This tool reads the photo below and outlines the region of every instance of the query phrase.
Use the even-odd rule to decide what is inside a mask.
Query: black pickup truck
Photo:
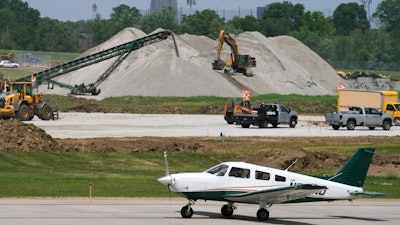
[[[279,104],[271,103],[273,104],[261,104],[260,107],[253,109],[253,113],[236,114],[235,117],[236,124],[240,124],[244,128],[249,128],[251,124],[260,128],[267,128],[270,123],[274,128],[278,127],[278,124],[288,124],[290,128],[294,128],[297,124],[298,116],[297,112],[291,110],[287,107],[283,105]]]

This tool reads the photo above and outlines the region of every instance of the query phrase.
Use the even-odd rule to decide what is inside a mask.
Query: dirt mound
[[[49,135],[43,130],[31,124],[26,124],[18,120],[12,119],[14,120],[0,120],[0,128],[1,126],[0,135],[1,151],[19,151],[28,152],[32,151],[57,152],[61,151],[61,145],[57,142]]]
[[[338,155],[334,153],[322,152],[307,152],[300,148],[287,148],[278,150],[259,153],[254,157],[249,158],[247,161],[256,164],[271,167],[282,169],[286,169],[290,166],[290,171],[303,171],[312,172],[319,171],[325,168],[338,168],[342,166],[348,160],[342,158]]]
[[[174,43],[172,38],[141,48],[132,52],[106,80],[97,87],[102,90],[98,96],[92,96],[91,98],[99,99],[117,96],[208,96],[241,97],[241,89],[250,89],[253,95],[272,93],[285,94],[319,95],[335,94],[338,82],[346,82],[336,75],[335,70],[314,52],[299,41],[289,36],[284,36],[269,38],[258,32],[246,32],[234,37],[238,45],[240,54],[248,54],[256,57],[257,67],[253,69],[255,76],[249,77],[239,74],[228,76],[213,70],[211,64],[216,56],[217,40],[213,40],[206,37],[187,34],[180,35],[175,37],[179,52],[179,58],[175,53]],[[73,85],[82,83],[87,84],[94,83],[101,74],[109,68],[115,59],[113,58],[58,77],[54,80]],[[137,39],[146,35],[141,31],[135,28],[126,28],[104,43],[93,48],[81,55],[81,57]],[[50,90],[43,86],[38,89],[44,93],[57,94],[68,94],[69,90],[58,87]],[[225,44],[221,55],[223,60],[227,60],[230,56],[231,49]]]

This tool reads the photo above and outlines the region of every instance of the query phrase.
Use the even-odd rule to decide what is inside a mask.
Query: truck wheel
[[[295,127],[297,123],[297,119],[293,117],[291,119],[290,117],[289,126],[291,128],[295,128]]]
[[[259,124],[259,128],[267,128],[268,126],[268,121],[260,121]]]
[[[340,126],[338,125],[332,125],[332,128],[335,130],[339,130]]]
[[[383,126],[383,130],[390,130],[392,123],[391,125],[391,121],[387,120],[386,119],[383,123],[382,128]]]
[[[278,122],[271,122],[271,123],[273,127],[273,128],[277,128],[278,126]]]
[[[50,106],[46,104],[47,105],[44,105],[39,116],[41,118],[39,119],[45,120],[49,120],[53,118],[53,112]]]
[[[395,118],[394,121],[394,125],[399,126],[400,126],[400,118]]]
[[[250,126],[250,124],[242,124],[244,123],[241,124],[242,128],[249,128]]]
[[[346,125],[347,129],[350,130],[354,130],[355,129],[356,123],[354,120],[349,120]]]
[[[22,121],[26,121],[29,120],[30,116],[30,111],[29,106],[28,106],[24,104],[22,104],[19,109],[16,115],[17,118]]]

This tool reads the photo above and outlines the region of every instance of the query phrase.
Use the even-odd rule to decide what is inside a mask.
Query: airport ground
[[[273,205],[270,211],[270,219],[265,222],[259,222],[255,216],[258,206],[254,205],[238,204],[237,209],[231,218],[227,219],[222,217],[220,213],[221,202],[209,202],[199,201],[193,206],[194,214],[191,219],[183,219],[180,215],[180,208],[188,203],[184,199],[150,198],[115,198],[111,199],[105,198],[95,198],[91,201],[87,198],[64,198],[59,199],[0,199],[0,224],[5,225],[17,224],[22,225],[72,225],[83,224],[87,225],[132,224],[154,225],[159,224],[189,225],[204,224],[227,224],[231,225],[240,224],[258,224],[262,223],[271,224],[310,225],[314,224],[323,225],[339,224],[344,225],[366,225],[370,224],[397,225],[400,220],[400,200],[368,200],[362,199],[351,202],[330,202],[295,204]]]
[[[260,129],[256,128],[245,129],[235,125],[227,125],[221,116],[209,115],[145,115],[123,114],[85,113],[60,113],[60,120],[50,121],[43,121],[35,119],[29,123],[41,128],[54,138],[61,140],[91,140],[106,141],[119,139],[140,138],[147,143],[157,142],[159,138],[193,137],[217,138],[221,141],[234,137],[253,137],[260,138],[275,137],[279,139],[283,137],[290,137],[302,139],[306,142],[312,142],[314,137],[325,138],[362,138],[365,142],[369,137],[373,142],[376,137],[387,138],[398,138],[400,127],[393,127],[389,132],[378,128],[372,132],[367,128],[360,127],[353,131],[343,129],[336,131],[324,124],[321,117],[300,117],[299,123],[296,128],[291,129],[284,125],[279,128]],[[220,213],[221,202],[206,202],[200,201],[195,205],[193,219],[182,219],[179,211],[187,202],[182,198],[72,198],[46,198],[12,199],[2,198],[0,202],[0,224],[28,224],[32,225],[63,224],[133,224],[222,224],[251,224],[260,223],[255,216],[258,206],[240,204],[237,210],[230,219],[224,219]],[[400,220],[399,212],[400,208],[400,200],[361,199],[353,202],[342,202],[275,205],[271,208],[270,219],[265,223],[272,224],[290,224],[297,225],[320,224],[398,224]]]

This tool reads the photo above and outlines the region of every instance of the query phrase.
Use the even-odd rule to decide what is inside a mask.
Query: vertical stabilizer
[[[349,185],[358,187],[362,187],[364,183],[366,176],[374,154],[375,150],[374,148],[359,148],[358,150],[349,160],[335,176],[329,180]]]

